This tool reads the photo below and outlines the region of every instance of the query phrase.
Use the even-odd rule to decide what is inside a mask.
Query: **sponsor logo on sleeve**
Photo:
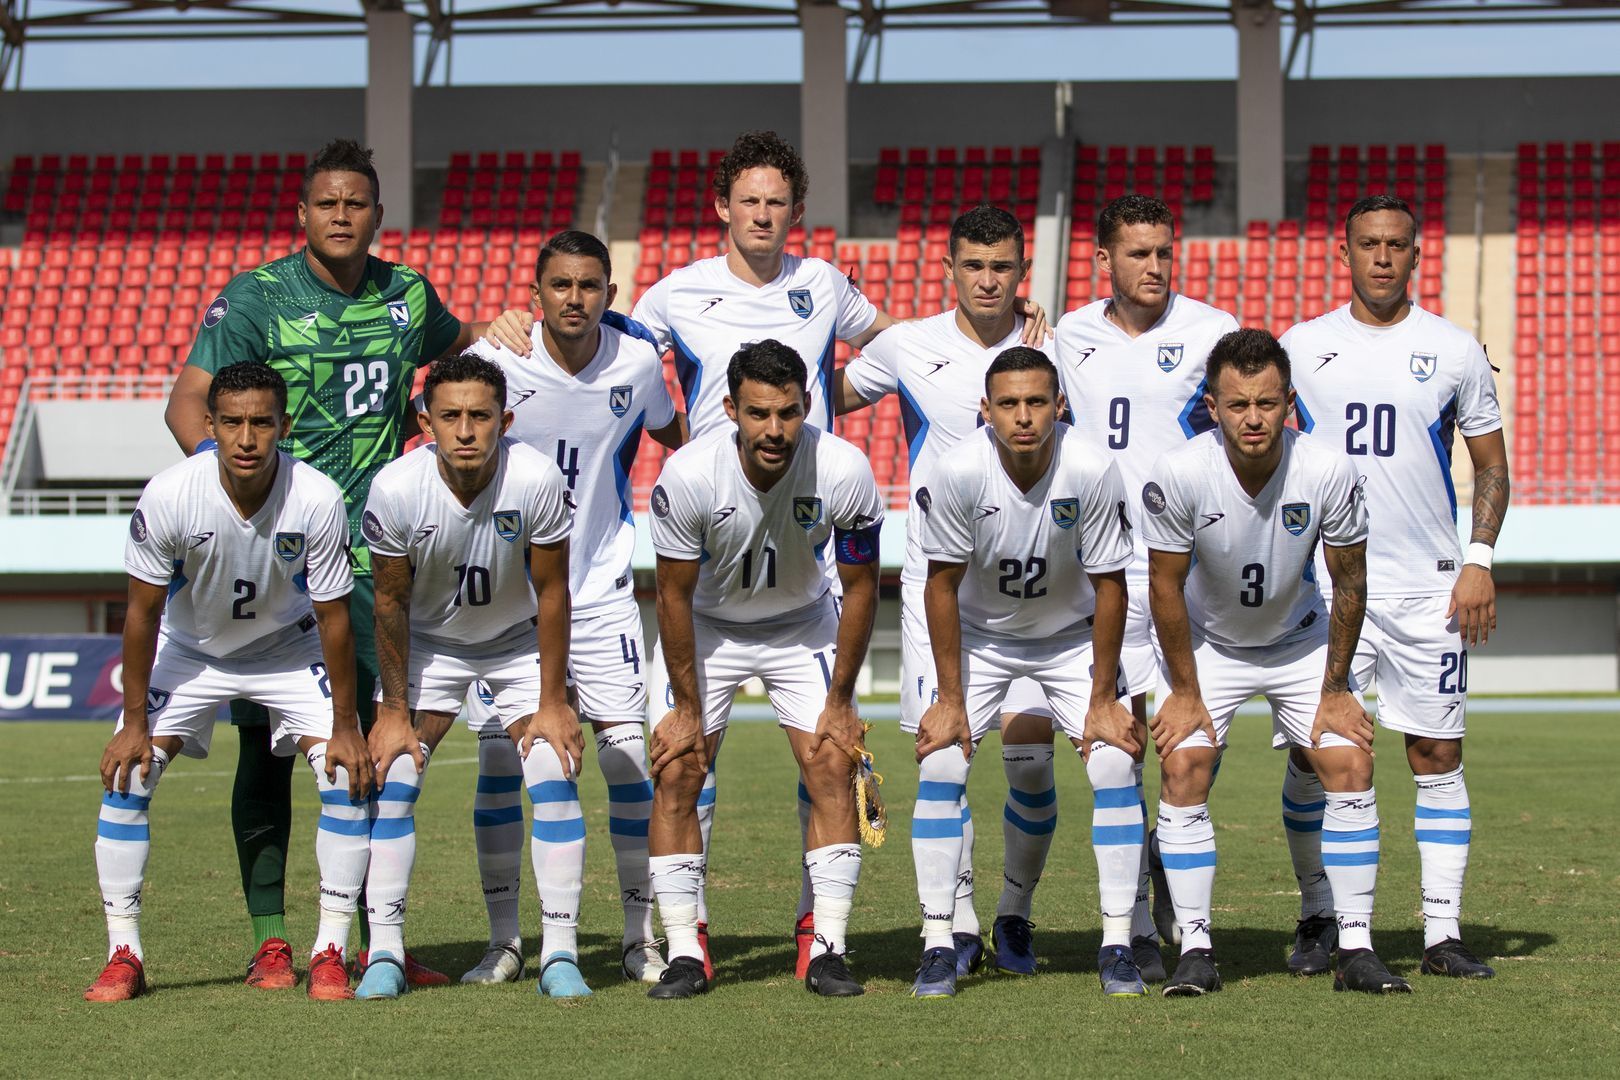
[[[139,543],[144,543],[149,535],[147,524],[142,510],[137,508],[131,516],[129,529],[132,539]]]
[[[1145,486],[1142,493],[1142,498],[1145,508],[1151,513],[1157,516],[1163,514],[1167,506],[1166,498],[1160,486],[1155,482],[1150,481]]]
[[[219,296],[206,308],[201,324],[206,328],[211,328],[218,325],[228,313],[229,307],[228,300],[223,296]]]
[[[655,485],[650,498],[650,507],[655,516],[662,518],[668,518],[670,511],[670,503],[667,493],[662,485]]]
[[[384,531],[380,521],[372,511],[368,510],[363,514],[361,531],[366,540],[371,543],[381,543],[384,537]]]
[[[931,505],[931,495],[926,485],[918,488],[915,498],[920,509],[926,514],[930,511]]]

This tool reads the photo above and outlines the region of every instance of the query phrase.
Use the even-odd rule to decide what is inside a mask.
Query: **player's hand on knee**
[[[403,754],[408,754],[414,761],[419,774],[425,769],[426,762],[419,739],[405,707],[384,703],[378,706],[376,719],[367,739],[369,752],[375,766],[375,776],[380,780],[385,778],[395,759]]]
[[[1311,735],[1312,746],[1320,750],[1322,738],[1329,732],[1354,744],[1357,748],[1371,756],[1375,730],[1372,721],[1356,694],[1346,691],[1329,692],[1324,691],[1319,702]]]
[[[371,757],[368,747],[356,729],[336,730],[326,742],[325,757],[325,772],[329,783],[336,784],[336,769],[340,766],[347,771],[349,796],[353,800],[363,796],[375,786]]]
[[[960,746],[965,757],[970,761],[973,753],[973,740],[965,708],[962,704],[941,698],[928,708],[921,719],[916,739],[916,757],[919,763],[930,754],[955,743]]]
[[[1083,759],[1088,761],[1094,744],[1100,742],[1118,748],[1136,758],[1142,753],[1142,745],[1138,738],[1136,721],[1129,709],[1119,702],[1111,700],[1103,703],[1093,703],[1087,712],[1082,738],[1081,750]]]
[[[1026,321],[1021,340],[1024,345],[1035,348],[1040,348],[1052,334],[1046,314],[1040,304],[1026,297],[1018,299],[1018,309]]]
[[[524,734],[519,744],[520,755],[526,758],[538,742],[546,742],[557,755],[565,778],[571,780],[577,779],[584,749],[579,719],[573,708],[563,703],[541,705],[530,717]]]
[[[528,356],[532,347],[531,335],[535,320],[533,313],[523,309],[509,309],[502,312],[488,326],[484,335],[485,339],[504,347],[521,356]]]
[[[825,742],[830,742],[853,762],[859,759],[857,749],[865,734],[853,700],[834,701],[830,695],[819,717],[816,728],[809,745],[807,760],[813,760]]]
[[[1157,751],[1162,760],[1196,732],[1203,731],[1213,747],[1218,747],[1219,743],[1213,722],[1200,697],[1188,694],[1182,695],[1172,692],[1165,699],[1150,722],[1151,729]]]
[[[1464,645],[1472,646],[1484,643],[1496,626],[1495,593],[1494,582],[1489,571],[1475,564],[1465,564],[1453,589],[1446,616],[1448,620],[1455,615]]]
[[[144,726],[139,728],[126,724],[109,742],[103,753],[99,770],[105,788],[109,793],[128,794],[133,768],[140,767],[143,785],[149,777],[152,761],[152,744],[150,736]]]
[[[699,769],[706,774],[709,766],[708,745],[696,712],[677,706],[654,727],[649,753],[649,772],[654,779],[672,762],[687,754],[692,754]]]

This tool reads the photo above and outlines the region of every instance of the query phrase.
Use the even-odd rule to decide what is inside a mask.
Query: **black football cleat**
[[[1147,836],[1148,858],[1152,897],[1151,906],[1151,916],[1161,940],[1168,944],[1176,945],[1180,944],[1180,928],[1176,921],[1173,901],[1164,869],[1156,829],[1149,829]]]
[[[1332,988],[1336,991],[1354,991],[1372,994],[1411,993],[1411,986],[1406,980],[1391,973],[1371,949],[1341,950]]]
[[[710,990],[710,980],[705,976],[702,960],[682,956],[671,959],[658,981],[647,993],[648,998],[662,1000],[685,999],[706,993]]]
[[[843,954],[828,952],[812,958],[808,965],[804,982],[808,991],[824,997],[850,997],[863,995],[865,989],[854,979],[848,969]]]
[[[1319,915],[1297,922],[1294,948],[1287,962],[1288,970],[1295,975],[1306,977],[1324,974],[1332,970],[1332,954],[1337,942],[1338,932],[1336,918],[1330,915]]]
[[[1212,950],[1201,949],[1183,951],[1174,974],[1164,984],[1162,992],[1165,997],[1200,996],[1221,990],[1221,979],[1213,958]]]
[[[1457,938],[1448,938],[1424,950],[1420,969],[1423,974],[1472,979],[1487,979],[1495,977],[1495,970],[1481,961]]]
[[[1162,950],[1157,940],[1149,936],[1140,936],[1132,938],[1131,947],[1134,961],[1144,982],[1151,984],[1163,983],[1167,977]]]

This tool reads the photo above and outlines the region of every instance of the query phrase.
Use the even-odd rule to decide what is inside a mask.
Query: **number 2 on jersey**
[[[1030,558],[1027,563],[1012,558],[999,560],[998,568],[1002,573],[999,579],[999,592],[1015,599],[1034,599],[1046,595],[1046,587],[1042,584],[1047,568],[1047,561],[1043,558],[1036,556]]]

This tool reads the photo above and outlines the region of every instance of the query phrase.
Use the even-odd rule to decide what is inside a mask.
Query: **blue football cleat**
[[[355,991],[355,998],[365,1000],[385,1000],[398,998],[408,989],[403,961],[387,952],[372,951],[362,978]]]
[[[1104,946],[1100,951],[1098,959],[1100,980],[1103,992],[1106,996],[1132,997],[1145,996],[1147,992],[1146,984],[1136,964],[1130,946]]]
[[[953,998],[956,988],[958,959],[955,949],[938,947],[925,951],[912,990],[912,996],[920,998]]]
[[[1007,974],[1030,976],[1035,974],[1037,964],[1032,935],[1033,925],[1029,920],[1017,915],[1006,915],[997,917],[993,925],[992,940],[995,950],[994,966],[997,971]]]
[[[584,980],[575,956],[565,953],[557,953],[544,960],[537,989],[539,995],[556,998],[577,998],[591,996],[592,992]]]
[[[976,974],[982,966],[985,954],[984,942],[979,934],[953,933],[953,940],[956,952],[956,978],[961,979]]]

